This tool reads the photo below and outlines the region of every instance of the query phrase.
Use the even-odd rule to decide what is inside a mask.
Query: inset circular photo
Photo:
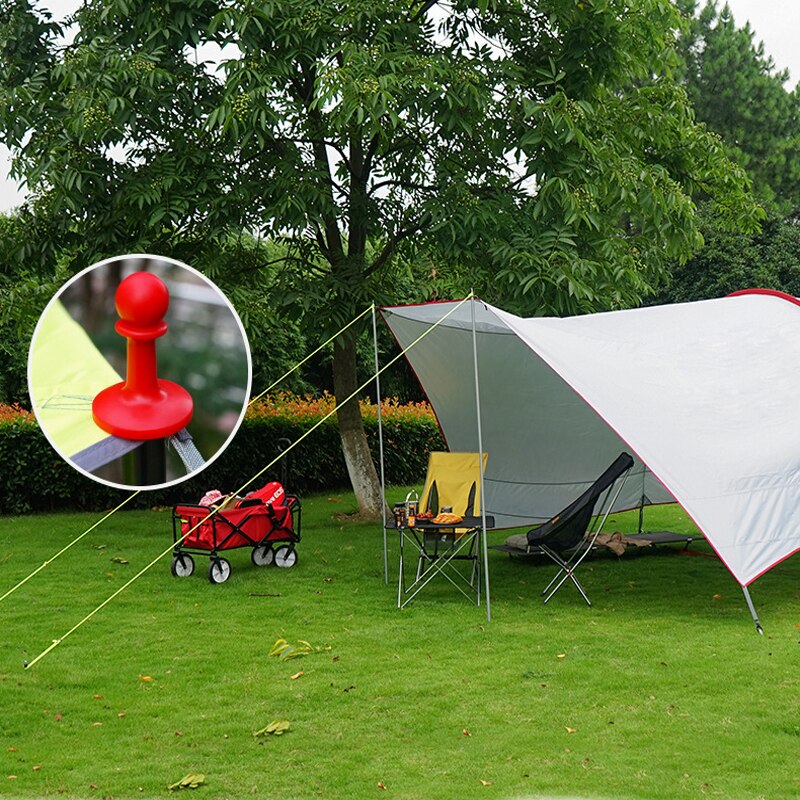
[[[59,455],[79,471],[100,482],[120,488],[156,489],[186,480],[217,458],[231,441],[243,419],[251,389],[252,368],[249,345],[238,314],[218,287],[198,271],[180,262],[160,256],[131,254],[100,261],[70,279],[53,297],[37,323],[28,357],[28,385],[33,409],[42,431]]]

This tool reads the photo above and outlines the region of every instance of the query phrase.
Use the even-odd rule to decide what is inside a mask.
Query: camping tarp
[[[800,548],[800,306],[796,299],[776,293],[754,292],[712,300],[561,318],[521,318],[473,299],[436,325],[458,303],[440,303],[383,309],[385,320],[403,348],[429,331],[406,355],[432,405],[451,451],[477,451],[477,433],[473,362],[472,317],[474,305],[483,448],[489,455],[485,479],[486,513],[493,515],[501,528],[545,521],[579,495],[623,449],[635,455],[636,463],[616,508],[636,507],[643,497],[646,503],[680,502],[740,584],[744,586]]]

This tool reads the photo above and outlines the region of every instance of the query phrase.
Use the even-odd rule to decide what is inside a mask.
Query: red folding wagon
[[[171,571],[175,577],[187,577],[193,574],[195,567],[193,556],[209,556],[208,578],[213,583],[224,583],[231,574],[231,563],[220,555],[221,551],[250,546],[252,563],[256,566],[274,565],[284,568],[293,567],[297,562],[296,544],[300,541],[301,517],[301,505],[299,497],[286,494],[282,485],[277,482],[271,482],[241,499],[216,493],[216,501],[197,504],[181,504],[174,507],[172,517],[174,547]]]

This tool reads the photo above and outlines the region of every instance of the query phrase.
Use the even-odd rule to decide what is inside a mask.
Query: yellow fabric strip
[[[30,364],[29,385],[33,406],[42,429],[62,456],[70,457],[109,436],[93,422],[90,402],[99,391],[122,380],[98,350],[82,327],[72,319],[60,301],[56,301],[46,311],[39,324],[32,347]]]

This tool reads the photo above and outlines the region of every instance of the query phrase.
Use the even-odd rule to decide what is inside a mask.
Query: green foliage
[[[481,296],[526,313],[561,313],[634,305],[657,284],[669,260],[684,260],[701,244],[693,196],[707,197],[722,226],[753,230],[760,216],[742,170],[729,161],[719,139],[695,123],[685,93],[672,76],[679,13],[667,0],[459,0],[444,7],[421,0],[222,2],[218,0],[100,0],[80,6],[74,17],[75,40],[62,47],[58,28],[42,20],[28,0],[0,0],[7,22],[0,30],[0,49],[13,55],[11,67],[0,76],[0,129],[15,156],[14,174],[25,178],[34,196],[23,212],[37,221],[42,234],[20,241],[16,258],[49,266],[60,255],[75,267],[117,252],[193,253],[191,263],[223,248],[249,230],[277,248],[268,276],[280,309],[325,340],[368,305],[429,298],[439,287],[428,283],[434,269],[443,272],[443,287],[476,289]],[[360,327],[339,338],[333,357],[334,388],[341,400],[355,384],[355,343]],[[344,438],[352,466],[363,439],[356,414],[346,424],[356,435]],[[362,484],[364,510],[377,507],[376,476],[366,475]],[[259,285],[228,264],[235,288]],[[250,316],[253,297],[245,287],[238,294]],[[259,256],[249,262],[256,273],[266,266]],[[211,48],[217,64],[202,61]]]
[[[22,216],[0,215],[0,302],[0,356],[3,366],[0,376],[0,402],[27,404],[27,358],[32,334],[39,317],[50,298],[65,277],[63,269],[58,266],[45,273],[15,261],[14,255],[20,244],[36,233],[26,229],[26,219]]]
[[[115,506],[124,498],[125,494],[84,477],[65,462],[57,455],[39,429],[34,417],[27,412],[16,412],[0,407],[3,412],[0,416],[0,461],[3,465],[3,479],[0,483],[0,514],[15,514],[35,510],[49,510],[59,508],[101,508]]]
[[[129,494],[106,486],[84,476],[66,463],[53,451],[30,413],[0,408],[0,462],[4,467],[4,478],[0,487],[0,514],[60,509],[102,509],[115,506]],[[191,480],[163,490],[142,493],[130,503],[136,508],[198,500],[210,487],[233,493],[277,457],[284,446],[299,440],[332,406],[330,399],[320,405],[298,400],[293,406],[264,411],[262,405],[248,412],[239,431],[223,454],[212,464]],[[386,479],[391,483],[406,485],[418,482],[425,474],[428,452],[445,448],[438,426],[432,415],[413,406],[406,413],[403,407],[391,406],[384,421]],[[341,450],[335,418],[331,417],[287,454],[287,491],[303,496],[307,492],[341,488],[348,485],[348,476]],[[378,458],[377,419],[373,407],[366,420],[367,437],[374,459]],[[250,491],[273,479],[283,480],[283,462],[279,462],[245,488]]]
[[[668,283],[656,299],[661,302],[686,302],[722,296],[745,288],[764,288],[782,291],[794,296],[800,296],[800,229],[796,223],[772,214],[762,225],[761,231],[754,233],[719,231],[713,223],[707,222],[703,229],[705,247],[683,265],[675,265]]]
[[[251,3],[180,0],[167,6],[136,0],[100,0],[77,10],[75,41],[64,49],[56,45],[57,28],[41,22],[27,0],[3,0],[11,21],[0,30],[0,47],[14,53],[14,66],[0,82],[0,126],[16,156],[15,168],[35,192],[28,210],[45,225],[44,238],[22,243],[19,254],[32,260],[65,247],[79,260],[125,249],[173,254],[180,247],[200,254],[244,230],[256,231],[282,246],[281,265],[274,279],[281,303],[326,333],[334,332],[369,303],[428,297],[431,269],[442,270],[445,286],[469,281],[487,300],[505,298],[521,310],[557,312],[632,304],[651,288],[669,258],[686,258],[700,243],[691,195],[706,194],[726,222],[751,230],[759,215],[745,191],[745,176],[726,159],[719,140],[694,123],[685,95],[670,75],[678,14],[665,0],[459,0],[441,14],[429,3],[306,1]],[[202,61],[199,45],[219,48],[220,69]]]
[[[727,4],[720,10],[718,1],[710,0],[699,10],[698,0],[685,0],[681,4],[690,17],[680,48],[685,66],[686,89],[699,119],[721,136],[731,157],[744,167],[753,181],[753,189],[763,201],[774,204],[784,215],[800,207],[800,83],[792,90],[787,90],[788,72],[777,70],[773,61],[765,52],[763,43],[756,44],[750,23],[738,28]]]

